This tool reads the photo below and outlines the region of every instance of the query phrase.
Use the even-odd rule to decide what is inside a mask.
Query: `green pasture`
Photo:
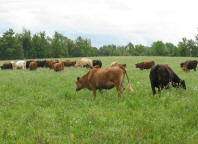
[[[130,56],[126,57],[92,57],[92,59],[100,59],[103,63],[103,67],[109,67],[112,62],[116,61],[120,63],[127,64],[127,71],[134,90],[132,94],[127,87],[127,80],[125,79],[125,89],[119,101],[116,89],[104,90],[102,96],[98,91],[95,102],[93,99],[93,94],[91,91],[84,89],[78,92],[75,91],[75,83],[78,76],[82,76],[89,71],[85,68],[66,68],[61,72],[55,72],[47,68],[40,68],[35,71],[23,70],[0,70],[0,144],[198,144],[198,72],[191,71],[186,73],[180,68],[180,63],[189,59],[194,59],[198,60],[198,58],[168,57],[134,57]],[[187,89],[178,89],[172,88],[161,91],[161,97],[152,95],[149,77],[150,70],[140,70],[135,68],[135,63],[152,60],[159,64],[168,64],[179,77],[185,80]],[[66,58],[61,60],[78,60],[81,58]],[[4,62],[1,61],[0,66]]]

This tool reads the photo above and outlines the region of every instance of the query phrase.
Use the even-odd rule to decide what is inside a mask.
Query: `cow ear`
[[[80,77],[77,77],[78,82],[80,79]]]

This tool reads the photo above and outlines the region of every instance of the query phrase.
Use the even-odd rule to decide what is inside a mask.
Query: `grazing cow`
[[[93,61],[91,59],[87,58],[82,58],[79,62],[75,64],[75,67],[80,67],[78,66],[83,67],[91,68],[93,65]]]
[[[145,69],[149,69],[156,64],[155,63],[154,61],[149,61],[147,62],[143,62],[135,64],[136,66],[136,68],[140,68],[141,70]]]
[[[16,67],[16,63],[13,61],[11,61],[12,66],[12,70],[13,68],[15,71]]]
[[[111,67],[118,66],[122,66],[126,67],[126,64],[120,64],[116,62],[112,62],[111,65]]]
[[[158,89],[159,94],[160,92],[160,90],[164,88],[168,88],[169,85],[167,85],[171,82],[173,87],[181,87],[185,89],[186,89],[185,81],[180,79],[172,70],[169,66],[162,65],[156,64],[158,65],[153,66],[151,69],[149,77],[150,77],[151,88],[152,88],[153,94],[154,96],[156,94],[155,87],[159,88]]]
[[[26,69],[30,68],[29,67],[29,64],[34,61],[36,60],[28,60],[30,61],[26,61]]]
[[[4,62],[2,66],[1,67],[2,70],[7,69],[13,69],[13,66],[11,62]]]
[[[41,60],[43,61],[37,61],[38,68],[39,67],[44,67],[46,62],[46,60]]]
[[[196,70],[197,64],[198,62],[195,60],[191,61],[193,60],[188,60],[190,61],[187,61],[183,63],[180,64],[181,68],[182,66],[183,71],[191,71],[189,70],[194,69],[195,72]]]
[[[98,65],[101,69],[102,66],[102,64],[101,60],[93,60],[93,66],[94,66]]]
[[[65,67],[75,66],[76,62],[77,61],[63,61]]]
[[[111,67],[115,66],[119,66],[118,62],[112,62],[111,65]]]
[[[24,60],[20,60],[16,62],[16,68],[19,69],[25,69],[26,67],[26,62]]]
[[[60,63],[56,63],[53,65],[54,71],[57,71],[55,72],[60,71],[64,70],[64,63],[62,62],[58,62]]]
[[[38,63],[36,61],[32,61],[29,65],[29,69],[32,70],[36,70],[38,66]]]
[[[110,89],[114,87],[115,86],[117,90],[118,94],[118,98],[120,98],[120,96],[124,88],[123,84],[125,75],[126,75],[128,81],[128,85],[130,90],[133,91],[133,89],[130,84],[128,76],[124,66],[113,66],[115,67],[103,68],[97,68],[93,67],[92,70],[91,68],[87,74],[80,78],[80,77],[77,78],[76,87],[76,91],[78,91],[84,88],[86,88],[93,91],[94,99],[95,101],[96,95],[96,90],[99,89],[101,93],[102,89]]]
[[[50,67],[48,68],[53,69],[53,66],[54,64],[59,62],[59,60],[49,60],[47,61],[46,61],[44,66],[46,67]]]

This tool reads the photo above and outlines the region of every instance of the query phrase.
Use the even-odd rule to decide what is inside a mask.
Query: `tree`
[[[154,42],[151,48],[152,55],[157,56],[167,56],[168,55],[168,51],[165,45],[162,41],[156,41],[158,42]]]
[[[178,56],[179,54],[178,55],[178,50],[176,46],[174,44],[170,43],[167,43],[165,44],[168,51],[168,55],[171,56]]]
[[[4,33],[3,34],[2,38],[0,40],[0,55],[1,53],[0,58],[3,59],[20,59],[24,57],[23,50],[22,46],[19,40],[15,35],[14,31],[11,29],[10,29]]]
[[[126,47],[126,48],[128,51],[130,55],[134,55],[135,54],[135,50],[134,46],[130,41],[127,46]]]
[[[197,46],[195,41],[191,39],[192,40],[188,40],[187,43],[187,48],[188,48],[190,52],[190,56],[194,57],[198,56],[198,46]]]
[[[30,30],[23,29],[23,30],[22,34],[18,34],[17,36],[20,41],[21,41],[24,52],[24,57],[27,58],[33,58],[32,51],[32,39]]]
[[[179,42],[178,47],[180,56],[185,56],[183,57],[190,56],[190,50],[188,48],[187,44],[187,40],[188,39],[184,38],[183,37],[182,42]]]
[[[68,57],[68,49],[67,42],[67,38],[65,37],[61,34],[57,32],[55,32],[55,33],[52,40],[51,44],[53,55],[52,53],[53,57],[59,58],[57,57]]]

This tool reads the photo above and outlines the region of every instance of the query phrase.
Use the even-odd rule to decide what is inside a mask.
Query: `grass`
[[[198,76],[198,72],[191,71],[187,73],[182,72],[179,64],[188,59],[196,59],[198,58],[166,57],[99,57],[102,61],[104,67],[107,67],[114,61],[127,64],[127,71],[134,89],[134,93],[131,93],[128,88],[125,89],[120,100],[118,100],[116,89],[108,90],[104,91],[102,95],[98,92],[94,102],[92,91],[84,90],[75,93],[75,83],[77,76],[82,76],[89,70],[84,68],[67,68],[62,72],[55,72],[46,68],[40,68],[35,71],[23,70],[0,70],[0,144],[7,144],[71,144],[75,143],[85,144],[89,143],[98,144],[112,144],[117,143],[124,144],[128,143],[132,144],[194,144],[198,143],[198,98],[197,94],[198,90],[197,80]],[[176,73],[182,79],[186,81],[187,90],[171,88],[167,90],[162,90],[160,99],[157,95],[153,97],[149,79],[149,74],[150,70],[142,70],[136,69],[134,64],[142,61],[153,60],[157,63],[164,64],[168,64]],[[127,87],[127,82],[125,79],[125,87]]]

